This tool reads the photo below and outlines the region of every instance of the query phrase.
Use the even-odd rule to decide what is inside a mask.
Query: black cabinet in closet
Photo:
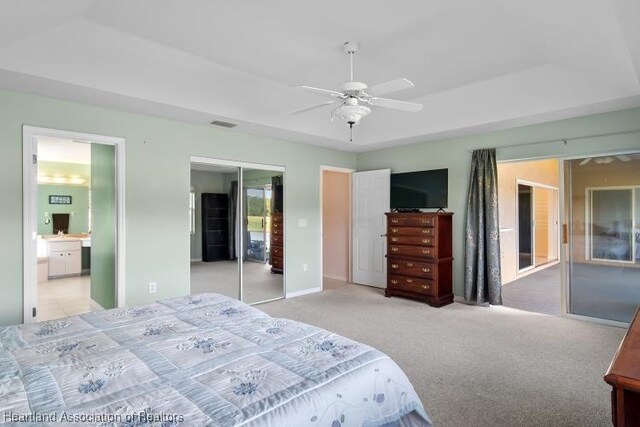
[[[202,258],[204,262],[229,259],[229,230],[228,207],[228,194],[206,193],[202,193]]]

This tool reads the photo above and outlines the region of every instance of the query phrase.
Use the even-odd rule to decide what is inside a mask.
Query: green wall
[[[464,228],[466,197],[470,170],[471,150],[481,148],[496,147],[498,160],[502,161],[546,157],[578,157],[617,151],[633,150],[640,151],[640,133],[607,137],[598,137],[569,141],[565,144],[556,140],[571,138],[635,130],[640,129],[640,109],[632,109],[622,111],[565,120],[460,138],[421,143],[376,151],[359,155],[357,159],[357,169],[361,171],[391,167],[392,173],[443,168],[449,168],[449,211],[454,213],[454,294],[463,295],[464,251]],[[541,144],[532,144],[515,147],[506,146],[551,140],[557,141]]]
[[[228,193],[228,183],[232,180],[237,180],[237,174],[191,170],[191,185],[194,189],[195,195],[195,234],[190,236],[191,244],[191,260],[202,260],[202,226],[201,197],[202,193]]]
[[[116,207],[116,163],[114,146],[99,144],[91,144],[91,170],[92,182],[91,187],[92,201],[91,268],[91,285],[90,294],[92,299],[105,309],[114,308],[116,304],[116,236],[117,230]]]
[[[53,234],[53,223],[51,214],[56,213],[74,213],[70,216],[69,223],[69,233],[88,233],[88,207],[89,203],[88,196],[89,188],[80,186],[60,185],[38,184],[38,235],[49,235]],[[70,195],[72,198],[72,204],[66,205],[49,204],[49,195]],[[48,224],[44,223],[46,219],[50,220]],[[48,213],[47,217],[44,216]]]
[[[126,177],[126,294],[126,305],[133,305],[190,293],[190,245],[189,222],[190,156],[198,156],[285,166],[286,209],[287,265],[286,278],[288,293],[320,286],[320,253],[319,165],[326,165],[349,168],[356,168],[356,155],[308,145],[243,134],[242,127],[230,130],[197,125],[16,92],[0,90],[0,193],[4,201],[0,205],[0,234],[5,244],[0,245],[0,266],[4,277],[0,285],[0,325],[22,322],[22,125],[27,125],[121,137],[126,139],[125,173]],[[157,294],[148,294],[148,283],[157,281]],[[296,226],[299,218],[308,219],[308,226],[303,228]],[[301,269],[304,262],[310,267],[306,273]]]

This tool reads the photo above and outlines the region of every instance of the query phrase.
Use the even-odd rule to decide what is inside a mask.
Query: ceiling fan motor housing
[[[365,83],[353,81],[349,81],[344,83],[340,86],[340,91],[344,93],[358,93],[364,91],[368,87]]]

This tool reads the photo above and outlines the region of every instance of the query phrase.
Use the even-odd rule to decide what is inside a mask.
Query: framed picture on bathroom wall
[[[72,196],[68,195],[49,195],[49,204],[55,204],[59,205],[60,204],[64,204],[68,205],[72,204]]]

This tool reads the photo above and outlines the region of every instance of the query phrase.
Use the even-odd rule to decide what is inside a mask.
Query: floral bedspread
[[[321,329],[291,320],[273,318],[259,310],[233,299],[216,294],[201,294],[192,296],[163,300],[153,304],[91,313],[52,321],[0,328],[0,422],[21,425],[43,424],[60,425],[76,423],[105,426],[170,425],[260,426],[376,426],[385,425],[430,426],[431,422],[407,377],[389,357],[373,348]]]

